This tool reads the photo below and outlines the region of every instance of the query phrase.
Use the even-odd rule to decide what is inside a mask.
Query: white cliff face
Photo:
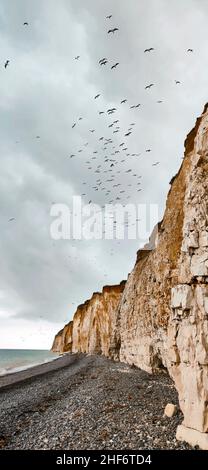
[[[53,343],[52,350],[55,352],[61,353],[66,352],[71,352],[72,350],[72,338],[73,326],[73,322],[68,323],[70,324],[65,325],[65,327],[56,335]]]
[[[184,205],[183,240],[179,262],[179,284],[172,288],[171,297],[171,314],[168,331],[169,341],[169,370],[175,381],[179,394],[180,405],[184,415],[184,425],[202,432],[208,433],[208,112],[206,111],[200,123],[195,140],[194,147],[189,156],[191,163],[190,173],[187,177],[187,184]]]
[[[120,285],[114,286],[108,286],[104,287],[102,293],[97,293],[93,294],[92,298],[84,304],[78,307],[72,321],[67,325],[56,335],[52,349],[57,352],[79,352],[93,354],[101,354],[108,357],[110,353],[112,330],[114,330],[114,325],[116,321],[117,309],[125,284],[123,281]]]
[[[195,127],[186,139],[184,159],[178,174],[173,178],[167,200],[164,217],[151,239],[150,246],[138,252],[136,264],[126,283],[118,293],[116,285],[111,293],[95,294],[92,299],[77,311],[74,317],[72,329],[67,336],[66,328],[56,337],[55,346],[61,350],[66,347],[68,351],[98,353],[135,365],[151,373],[162,366],[166,367],[174,381],[179,395],[180,406],[184,415],[184,422],[178,432],[178,437],[208,449],[208,106],[206,106],[203,115],[198,119]],[[155,248],[151,247],[154,238]],[[190,434],[190,429],[194,429],[194,433]]]
[[[128,279],[119,308],[117,328],[120,338],[120,360],[132,363],[150,372],[155,371],[162,363],[168,370],[174,381],[179,394],[180,406],[184,415],[183,437],[185,438],[187,428],[192,428],[201,433],[208,433],[208,113],[207,108],[204,113],[187,139],[185,156],[181,169],[174,179],[168,197],[164,218],[158,229],[157,245],[154,251],[139,252],[137,262],[133,271]],[[206,438],[198,436],[196,442],[207,442],[208,449],[208,434]]]

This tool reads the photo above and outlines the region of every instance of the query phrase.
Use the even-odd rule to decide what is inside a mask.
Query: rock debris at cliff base
[[[171,419],[164,417],[164,407],[169,402],[177,404],[177,393],[171,380],[165,372],[157,375],[150,375],[145,372],[121,363],[116,363],[103,357],[77,355],[73,356],[74,363],[70,365],[71,355],[69,355],[69,366],[53,371],[53,363],[49,365],[50,373],[13,386],[8,389],[0,390],[1,409],[0,414],[0,445],[2,449],[116,449],[189,449],[188,445],[176,441],[175,435],[177,426],[182,420],[182,415],[180,411]]]

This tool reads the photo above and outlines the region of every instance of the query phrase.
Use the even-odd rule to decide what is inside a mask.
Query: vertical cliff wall
[[[55,337],[52,349],[56,352],[79,352],[95,354],[102,354],[108,357],[112,339],[112,331],[115,331],[115,327],[117,311],[121,296],[125,286],[125,280],[120,285],[104,287],[102,293],[94,293],[91,299],[78,307],[73,319],[73,321],[66,325]]]
[[[163,365],[167,368],[174,381],[179,394],[180,405],[184,415],[184,422],[178,431],[178,438],[190,440],[190,429],[195,429],[192,441],[208,449],[208,106],[206,106],[202,115],[197,121],[196,126],[186,139],[184,159],[177,175],[173,178],[167,200],[165,213],[162,221],[154,232],[155,247],[147,246],[138,252],[136,264],[126,283],[114,300],[107,306],[110,296],[104,295],[96,297],[75,313],[71,332],[67,333],[67,326],[55,340],[58,350],[66,350],[101,353],[119,360],[133,364],[150,372],[155,371]]]
[[[206,106],[203,114],[186,140],[184,158],[180,171],[173,180],[167,200],[166,209],[163,221],[158,227],[158,233],[155,250],[149,251],[139,251],[134,271],[129,276],[117,314],[117,323],[114,334],[117,341],[120,346],[119,359],[136,365],[150,372],[157,369],[162,364],[167,367],[170,374],[174,379],[179,395],[180,406],[184,414],[184,426],[204,433],[208,433],[208,112]],[[182,435],[186,436],[185,427]]]

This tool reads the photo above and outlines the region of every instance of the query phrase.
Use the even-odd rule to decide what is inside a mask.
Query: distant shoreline
[[[0,376],[0,391],[6,387],[10,387],[13,385],[27,381],[30,379],[52,372],[65,367],[73,363],[74,361],[73,359],[74,355],[70,354],[65,354],[55,358],[47,362],[36,365],[27,366],[22,370],[15,372],[9,373],[5,375]]]
[[[31,363],[20,366],[1,369],[0,376],[1,377],[6,377],[6,376],[15,374],[35,367],[40,366],[46,363],[52,362],[60,357],[56,356],[55,357],[50,359],[38,362]]]

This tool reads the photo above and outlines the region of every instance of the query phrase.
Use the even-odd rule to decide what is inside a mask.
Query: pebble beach
[[[134,367],[121,363],[116,363],[103,357],[87,356],[81,354],[73,355],[69,354],[47,364],[42,365],[14,374],[0,378],[0,449],[25,449],[83,450],[159,449],[173,449],[177,450],[190,449],[187,444],[176,441],[176,427],[184,420],[180,410],[171,418],[164,416],[164,410],[167,403],[172,403],[178,405],[177,393],[171,380],[165,372],[155,375],[151,375]]]

